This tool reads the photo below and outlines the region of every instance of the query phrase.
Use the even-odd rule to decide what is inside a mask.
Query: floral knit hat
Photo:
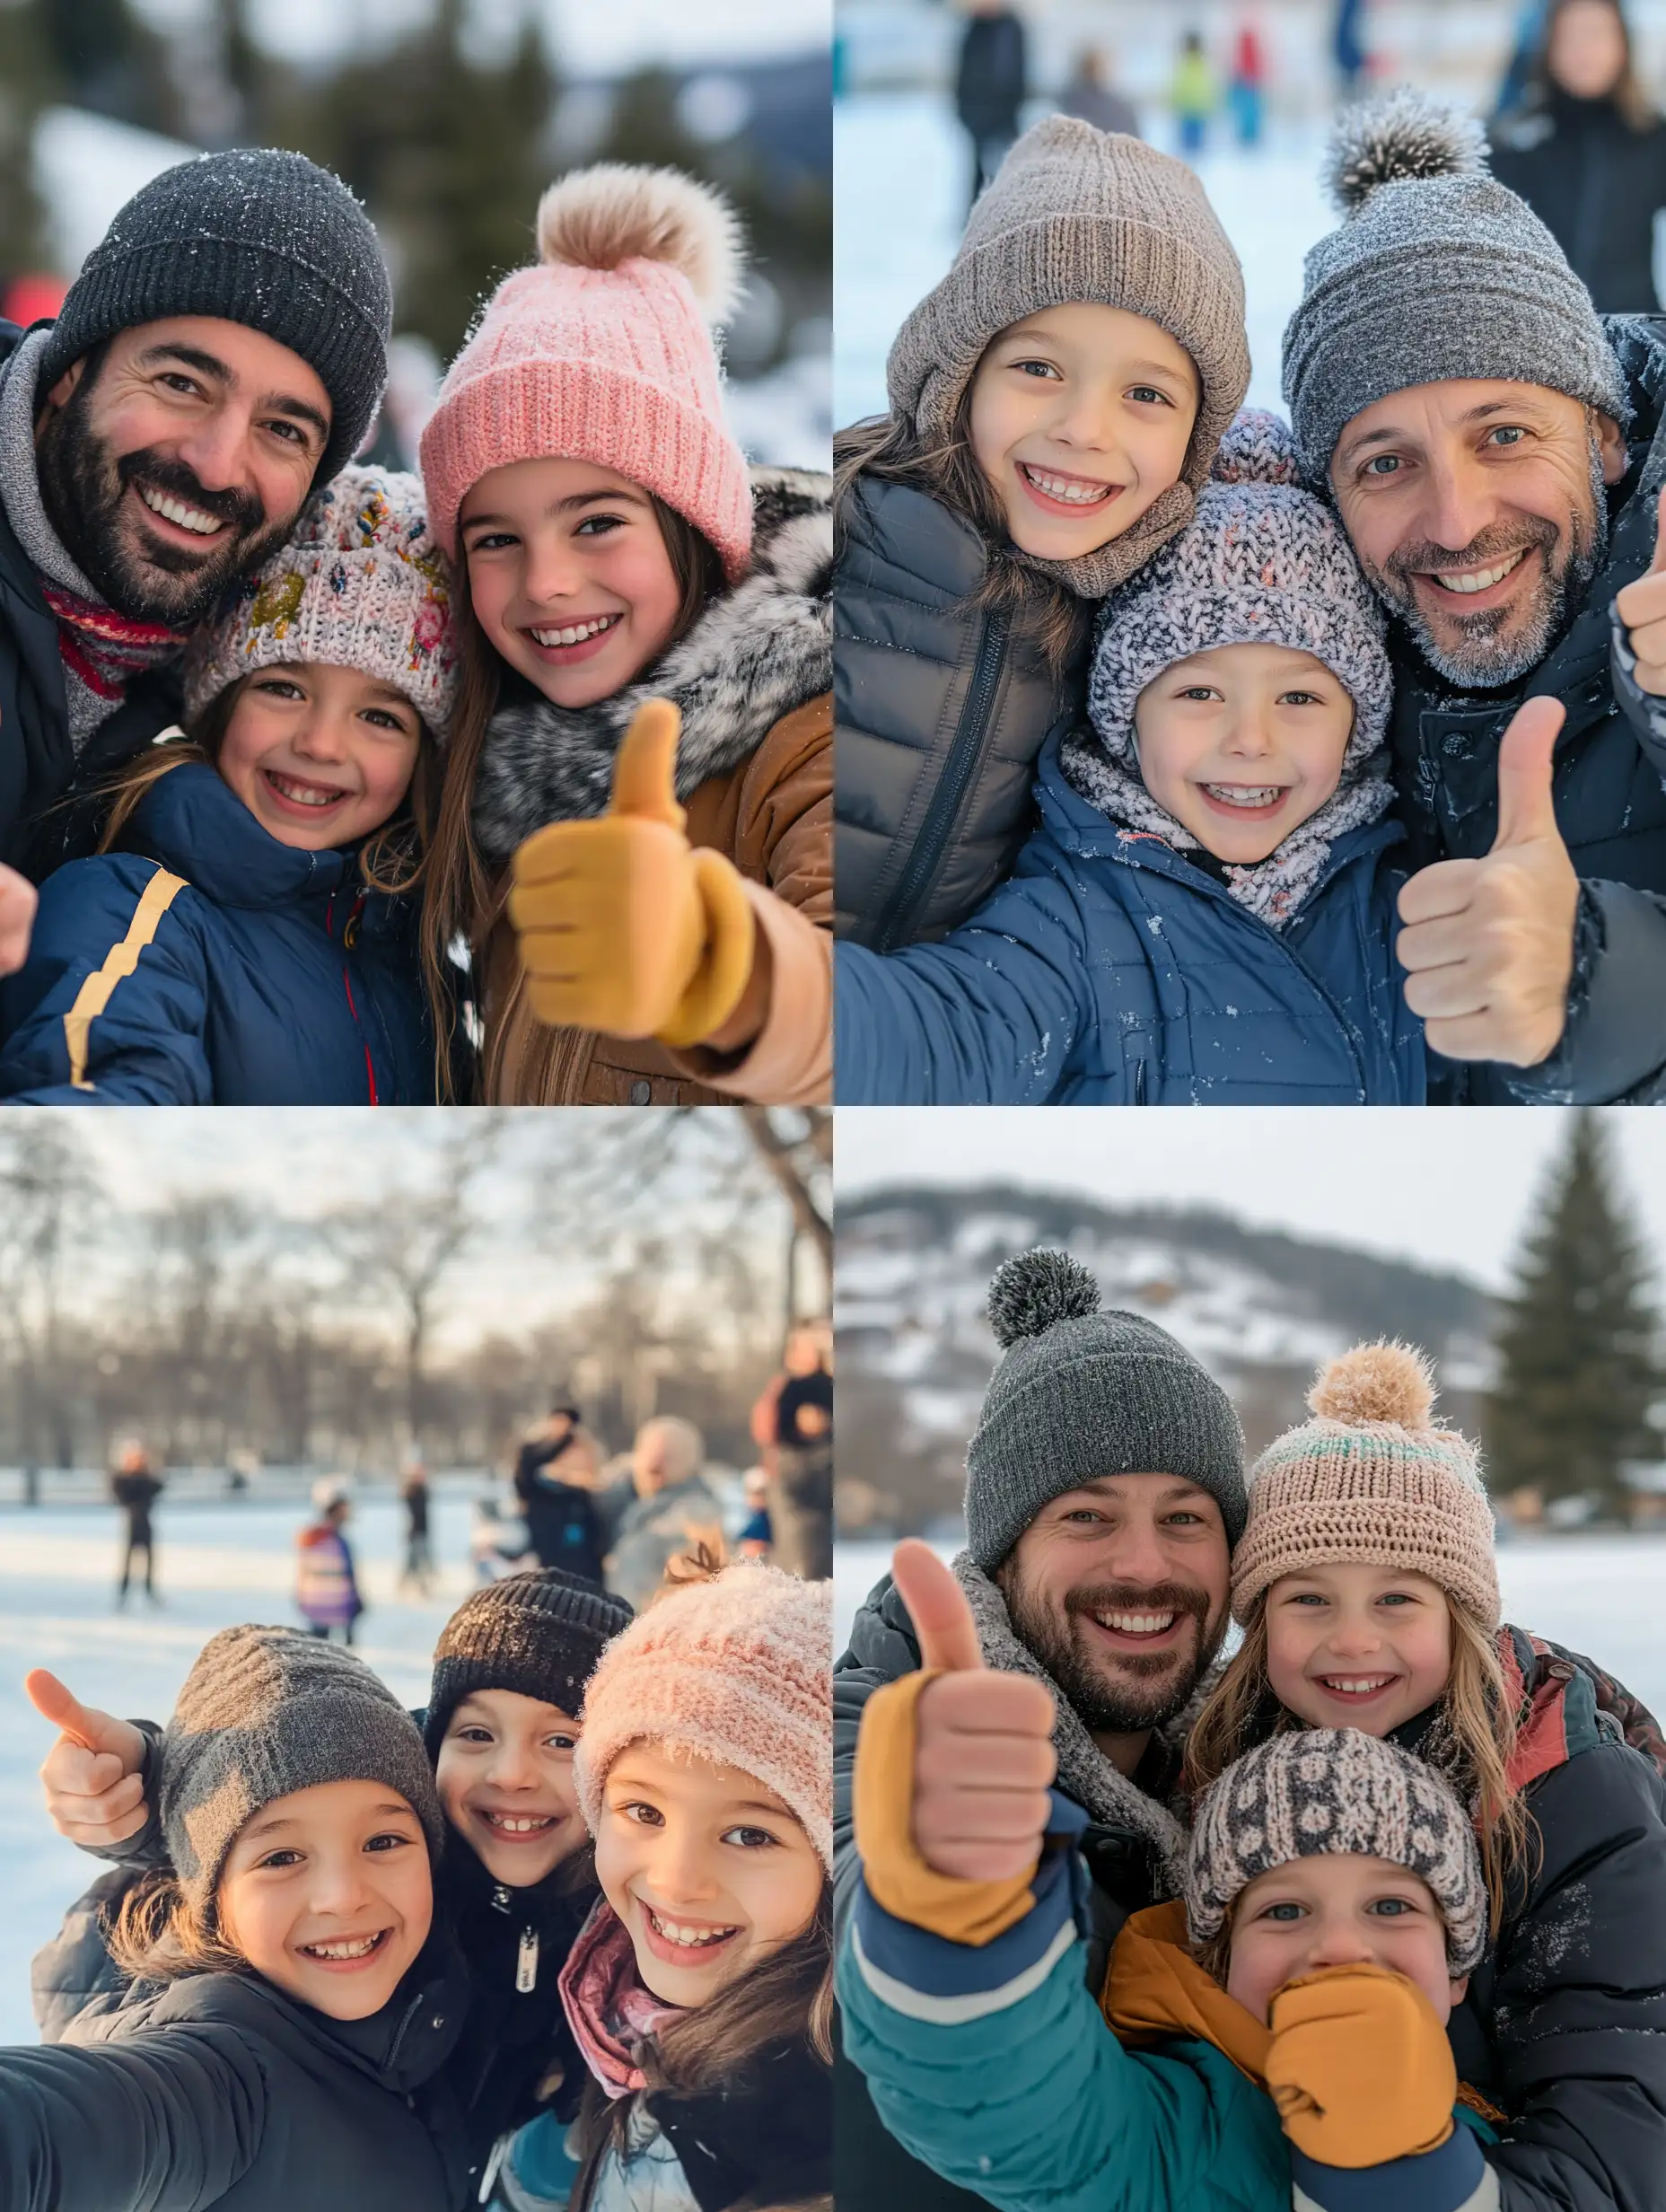
[[[357,465],[346,467],[304,506],[294,534],[254,575],[242,579],[216,618],[195,635],[183,667],[187,720],[194,718],[229,685],[257,670],[285,663],[346,666],[386,682],[407,695],[437,740],[443,742],[457,690],[458,662],[448,566],[429,529],[421,481],[413,474]]]

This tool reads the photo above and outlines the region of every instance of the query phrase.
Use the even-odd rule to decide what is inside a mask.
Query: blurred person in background
[[[705,1445],[701,1433],[692,1423],[676,1417],[657,1417],[639,1427],[634,1444],[629,1474],[597,1502],[612,1524],[611,1545],[605,1562],[607,1589],[640,1611],[661,1586],[668,1564],[704,1543],[717,1557],[723,1553],[722,1503],[703,1473]]]
[[[313,1637],[331,1641],[338,1632],[342,1643],[353,1645],[355,1623],[365,1608],[358,1588],[352,1552],[343,1532],[351,1510],[344,1485],[326,1479],[313,1487],[312,1500],[317,1517],[298,1533],[296,1603]]]
[[[832,1574],[833,1401],[830,1333],[825,1321],[795,1328],[786,1341],[782,1370],[754,1408],[753,1435],[764,1448],[764,1465],[770,1480],[769,1518],[776,1565],[808,1579],[824,1579]]]
[[[767,1470],[762,1464],[747,1469],[741,1479],[746,1514],[735,1540],[735,1555],[741,1558],[767,1561],[770,1558],[772,1547],[772,1527],[768,1507],[770,1481]]]
[[[1252,17],[1240,22],[1233,41],[1232,67],[1228,86],[1228,103],[1239,146],[1250,150],[1259,145],[1263,128],[1267,71],[1266,54],[1258,25]]]
[[[136,1439],[126,1439],[118,1452],[116,1468],[110,1478],[110,1495],[126,1516],[125,1548],[116,1600],[117,1610],[125,1607],[136,1552],[143,1551],[145,1563],[144,1592],[153,1606],[162,1603],[154,1584],[154,1537],[152,1514],[154,1503],[164,1487],[144,1444]]]
[[[1027,57],[1025,29],[1022,18],[1001,0],[970,0],[957,64],[954,99],[956,115],[972,142],[972,179],[970,198],[973,202],[994,177],[1020,133],[1020,115],[1027,92]]]
[[[476,1499],[470,1516],[469,1555],[478,1584],[492,1583],[536,1564],[524,1521],[504,1515],[500,1499],[495,1489],[487,1489]]]
[[[1364,41],[1365,0],[1337,0],[1332,42],[1333,58],[1337,73],[1338,99],[1345,103],[1356,98],[1363,89],[1370,60]]]
[[[1546,13],[1520,101],[1490,125],[1492,173],[1523,198],[1550,230],[1601,313],[1653,313],[1660,303],[1653,269],[1655,215],[1666,201],[1666,125],[1645,94],[1636,73],[1629,25],[1620,0],[1556,0]]]
[[[1138,114],[1132,101],[1115,86],[1113,59],[1103,47],[1088,47],[1078,51],[1070,76],[1058,96],[1058,112],[1087,122],[1101,131],[1140,136]]]
[[[419,1453],[411,1453],[404,1463],[399,1496],[406,1511],[406,1555],[399,1579],[400,1590],[414,1585],[421,1596],[427,1597],[433,1586],[434,1574],[430,1539],[430,1488],[424,1462]]]
[[[514,1489],[523,1511],[530,1545],[542,1568],[559,1567],[600,1585],[602,1579],[601,1554],[605,1548],[594,1496],[599,1469],[595,1443],[582,1427],[579,1409],[567,1398],[557,1394],[545,1420],[520,1448],[514,1476]]]
[[[1193,29],[1184,35],[1171,89],[1171,103],[1177,121],[1180,154],[1190,162],[1205,150],[1208,126],[1219,104],[1219,88],[1200,33]]]

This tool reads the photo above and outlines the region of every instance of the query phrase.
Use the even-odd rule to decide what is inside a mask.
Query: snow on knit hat
[[[1471,1821],[1447,1782],[1429,1765],[1394,1744],[1352,1728],[1301,1730],[1276,1735],[1231,1764],[1199,1803],[1192,1833],[1184,1895],[1190,1936],[1199,1945],[1216,1937],[1242,1892],[1255,1878],[1303,1856],[1368,1855],[1410,1870],[1426,1883],[1444,1918],[1448,1966],[1454,1979],[1469,1974],[1482,1956],[1488,1900]]]
[[[187,654],[183,678],[187,716],[194,717],[232,683],[262,667],[311,663],[350,668],[402,690],[442,742],[458,688],[458,659],[448,567],[428,526],[421,482],[415,475],[355,464],[342,470],[304,508],[294,535],[256,574],[235,585],[217,617],[197,633]]]
[[[1166,489],[1125,533],[1092,553],[1066,560],[1031,560],[1083,598],[1100,598],[1131,575],[1188,519],[1222,436],[1248,389],[1250,368],[1242,269],[1194,171],[1132,136],[1103,133],[1083,120],[1052,115],[1022,136],[974,206],[949,273],[906,318],[888,356],[887,384],[892,409],[929,445],[949,443],[960,405],[986,348],[1003,329],[1047,308],[1083,303],[1105,304],[1156,323],[1187,350],[1202,381],[1200,406],[1179,483]]]
[[[831,1877],[832,1757],[831,1722],[832,1611],[831,1584],[802,1580],[776,1567],[747,1561],[660,1593],[608,1647],[588,1685],[574,1769],[582,1808],[592,1836],[598,1828],[607,1773],[629,1743],[646,1738],[673,1755],[737,1768],[774,1792],[799,1821]]]
[[[552,456],[585,461],[614,470],[651,492],[692,523],[716,549],[731,582],[745,572],[751,549],[752,505],[746,460],[724,420],[719,364],[710,326],[730,312],[739,289],[743,250],[737,217],[716,192],[674,170],[606,164],[572,172],[545,191],[537,217],[539,264],[513,273],[499,285],[446,374],[419,447],[435,535],[449,553],[456,553],[458,513],[469,488],[493,468]]]
[[[333,420],[314,481],[321,486],[353,454],[369,428],[384,385],[392,303],[390,280],[374,230],[363,208],[342,180],[296,152],[235,147],[179,163],[152,179],[118,211],[67,293],[40,360],[38,388],[42,393],[93,346],[122,330],[167,318],[200,315],[232,321],[267,335],[310,364],[330,396]]]
[[[1165,1473],[1194,1482],[1219,1503],[1231,1543],[1244,1525],[1241,1430],[1227,1395],[1184,1346],[1156,1324],[1129,1312],[1100,1312],[1100,1289],[1090,1271],[1065,1253],[1035,1249],[1004,1262],[991,1279],[987,1312],[1004,1355],[991,1380],[968,1453],[965,1505],[969,1557],[986,1575],[993,1575],[1039,1510],[1055,1497],[1095,1478],[1127,1473]]]
[[[1232,1611],[1240,1624],[1247,1622],[1255,1602],[1277,1578],[1328,1563],[1359,1563],[1421,1573],[1466,1606],[1488,1630],[1500,1621],[1500,1600],[1494,1551],[1494,1524],[1475,1448],[1461,1434],[1432,1421],[1434,1391],[1431,1368],[1421,1354],[1400,1343],[1380,1342],[1355,1347],[1325,1366],[1307,1396],[1315,1418],[1277,1438],[1259,1458],[1250,1474],[1248,1523],[1232,1564]]]
[[[523,1572],[486,1585],[470,1595],[446,1622],[435,1648],[429,1702],[423,1726],[430,1758],[436,1756],[456,1708],[471,1692],[481,1690],[508,1690],[553,1705],[574,1718],[581,1711],[584,1689],[608,1642],[624,1629],[634,1617],[630,1605],[558,1567]]]
[[[1450,379],[1509,380],[1546,387],[1598,408],[1624,428],[1631,418],[1625,379],[1588,294],[1546,224],[1485,168],[1486,138],[1477,120],[1403,86],[1339,118],[1327,149],[1325,180],[1345,220],[1305,256],[1303,297],[1284,333],[1283,390],[1307,470],[1315,483],[1323,482],[1343,427],[1365,408],[1399,391]]]
[[[188,1900],[200,1911],[212,1900],[227,1853],[241,1828],[263,1806],[294,1792],[340,1780],[379,1781],[403,1795],[419,1819],[434,1859],[443,1849],[445,1824],[422,1739],[404,1707],[364,1662],[346,1650],[289,1628],[241,1625],[211,1637],[188,1673],[161,1742],[158,1809],[172,1865]]]
[[[1153,798],[1137,774],[1135,711],[1141,692],[1168,668],[1204,650],[1248,644],[1278,645],[1310,654],[1332,671],[1355,704],[1337,790],[1280,844],[1276,860],[1225,870],[1232,895],[1276,927],[1289,918],[1322,873],[1334,838],[1385,812],[1393,794],[1384,777],[1364,773],[1383,746],[1392,694],[1381,613],[1334,513],[1296,484],[1297,457],[1291,432],[1276,416],[1244,409],[1228,433],[1192,521],[1102,611],[1089,680],[1088,707],[1092,730],[1072,733],[1060,762],[1071,784],[1104,813],[1185,851],[1200,842]]]

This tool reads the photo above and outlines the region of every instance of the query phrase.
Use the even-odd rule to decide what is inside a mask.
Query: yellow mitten
[[[514,855],[508,914],[518,935],[532,1008],[542,1022],[633,1038],[654,1036],[679,1049],[699,1041],[722,1025],[740,1001],[752,968],[755,924],[739,874],[720,854],[691,849],[683,833],[686,816],[674,797],[673,777],[680,716],[671,702],[654,699],[637,712],[619,750],[609,812],[600,820],[551,824],[527,840]]]
[[[1266,2079],[1290,2141],[1316,2162],[1357,2170],[1434,2149],[1451,2136],[1458,2079],[1448,2038],[1427,1997],[1407,1978],[1377,1966],[1331,1967],[1287,1983],[1272,1999]]]

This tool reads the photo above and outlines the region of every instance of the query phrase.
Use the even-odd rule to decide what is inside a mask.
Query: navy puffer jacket
[[[1394,960],[1397,828],[1385,821],[1342,834],[1300,913],[1276,932],[1229,896],[1225,887],[1158,838],[1126,830],[1089,803],[1063,778],[1056,735],[1042,752],[1035,789],[1041,825],[1023,848],[1013,877],[943,943],[883,958],[851,944],[837,947],[836,1081],[840,1102],[1163,1104],[1423,1104],[1426,1086],[1421,1024],[1406,1010]]]
[[[419,973],[415,900],[365,892],[354,851],[302,851],[275,840],[209,766],[188,762],[159,780],[143,798],[122,838],[126,849],[59,868],[43,886],[28,963],[0,989],[0,1097],[27,1102],[282,1105],[434,1102],[432,1029]]]

